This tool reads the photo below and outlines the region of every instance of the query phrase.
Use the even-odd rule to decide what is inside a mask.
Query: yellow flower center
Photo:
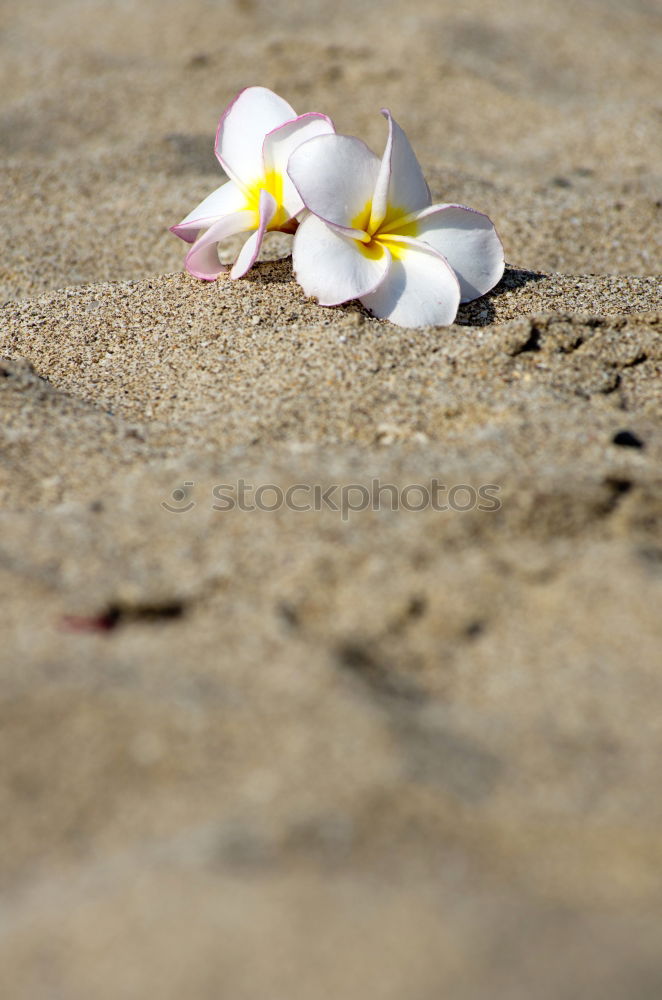
[[[263,189],[272,195],[278,206],[276,213],[267,228],[271,230],[279,229],[290,218],[283,206],[284,180],[282,174],[275,170],[270,170],[257,180],[250,184],[246,190],[247,209],[256,213],[256,226],[259,220],[259,207],[260,193]]]
[[[365,232],[365,237],[357,239],[358,248],[363,255],[376,260],[382,255],[385,245],[393,258],[399,259],[404,251],[405,247],[397,242],[399,236],[417,237],[418,228],[415,222],[411,222],[393,232],[392,225],[407,214],[405,210],[389,204],[383,221],[378,227],[371,227],[370,222],[372,210],[372,203],[369,199],[361,210],[357,213],[351,221],[351,228]]]

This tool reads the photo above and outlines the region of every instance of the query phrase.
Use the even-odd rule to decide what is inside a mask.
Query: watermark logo
[[[168,500],[161,500],[161,506],[170,513],[186,513],[193,509],[197,504],[191,499],[191,492],[195,485],[195,481],[186,481],[182,486],[173,490]]]
[[[500,485],[489,483],[476,486],[464,483],[448,485],[435,478],[426,483],[412,483],[400,486],[374,478],[368,483],[296,483],[284,488],[274,483],[253,484],[241,478],[237,482],[212,485],[207,496],[209,509],[222,513],[233,511],[251,512],[258,511],[269,513],[284,509],[300,513],[326,510],[338,513],[343,521],[347,521],[352,514],[367,511],[392,511],[421,512],[426,510],[464,512],[476,510],[483,512],[496,512],[501,508]],[[160,502],[161,506],[170,513],[185,513],[193,509],[198,501],[192,499],[196,481],[185,481],[183,486],[175,488],[169,498]]]

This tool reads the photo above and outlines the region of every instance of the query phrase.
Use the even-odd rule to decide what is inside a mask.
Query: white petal
[[[289,120],[296,118],[296,113],[288,103],[271,91],[263,87],[249,87],[239,93],[223,114],[218,125],[215,146],[216,155],[227,174],[241,185],[248,187],[263,177],[263,144],[266,134]]]
[[[353,137],[333,134],[316,137],[300,145],[292,154],[289,161],[288,172],[306,207],[325,221],[349,230],[361,231],[367,228],[372,197],[379,169],[379,160],[362,141]]]
[[[420,214],[415,221],[406,226],[404,231],[429,244],[446,258],[458,277],[461,291],[461,301],[466,302],[485,294],[501,279],[505,268],[503,247],[493,224],[485,214],[459,205],[434,205]]]
[[[444,258],[425,245],[415,244],[390,245],[392,260],[387,276],[375,291],[361,297],[361,301],[373,314],[403,327],[436,326],[448,325],[454,321],[460,300],[459,285],[454,273]]]
[[[261,190],[259,200],[259,224],[257,230],[248,238],[238,256],[230,272],[230,279],[236,279],[243,277],[257,259],[265,232],[269,223],[276,213],[278,206],[272,195],[265,190]]]
[[[370,228],[372,233],[386,220],[393,219],[424,208],[430,204],[431,196],[420,166],[413,150],[405,134],[386,108],[381,110],[388,122],[389,132],[374,195]]]
[[[246,208],[246,198],[234,182],[230,181],[223,184],[208,196],[177,225],[170,227],[170,231],[188,243],[193,243],[201,230],[206,228],[223,216],[239,211]]]
[[[294,150],[305,141],[320,135],[333,134],[335,130],[332,122],[327,116],[316,113],[310,113],[298,117],[271,131],[264,139],[263,154],[265,174],[269,179],[274,178],[274,188],[282,186],[281,203],[289,219],[295,216],[303,209],[303,202],[287,172],[288,161]]]
[[[334,305],[363,296],[377,287],[388,271],[391,256],[387,249],[379,244],[373,243],[369,247],[329,225],[314,215],[308,214],[301,223],[294,238],[293,253],[293,265],[296,276],[306,295],[317,297],[321,305]]]
[[[220,262],[216,248],[219,242],[229,237],[255,228],[256,224],[255,212],[241,211],[224,217],[213,224],[192,246],[186,258],[185,263],[186,270],[195,277],[211,281],[216,279],[225,268]]]

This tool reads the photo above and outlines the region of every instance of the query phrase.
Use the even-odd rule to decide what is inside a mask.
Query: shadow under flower
[[[461,325],[479,327],[487,326],[495,322],[496,314],[492,301],[497,296],[524,286],[530,282],[543,280],[548,276],[544,273],[515,268],[507,266],[501,281],[486,295],[460,306],[455,323]],[[247,273],[243,280],[266,286],[274,284],[288,284],[295,281],[290,257],[284,257],[279,259],[260,261]],[[334,308],[334,311],[362,314],[366,318],[373,318],[370,312],[357,300],[352,300]]]
[[[455,322],[459,325],[482,327],[492,324],[496,318],[496,313],[491,300],[497,296],[522,287],[530,282],[543,280],[547,277],[546,273],[515,268],[507,266],[505,272],[500,282],[486,295],[460,306]]]
[[[272,260],[265,260],[255,263],[241,280],[261,285],[282,284],[287,284],[295,281],[290,255]]]

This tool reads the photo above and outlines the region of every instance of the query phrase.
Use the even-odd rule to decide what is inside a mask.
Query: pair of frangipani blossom
[[[250,87],[239,93],[220,118],[215,145],[216,156],[230,179],[200,203],[172,232],[192,245],[186,257],[186,268],[193,276],[213,282],[223,270],[216,247],[225,239],[243,233],[249,234],[229,272],[232,279],[243,277],[256,260],[266,231],[294,232],[293,259],[295,275],[307,295],[316,297],[321,305],[336,305],[358,298],[372,314],[405,327],[452,324],[460,304],[486,294],[500,279],[504,270],[504,249],[488,216],[456,204],[431,204],[431,195],[415,155],[402,129],[384,109],[389,131],[382,161],[360,139],[337,134],[329,117],[315,112],[298,116],[287,102],[264,87]]]

